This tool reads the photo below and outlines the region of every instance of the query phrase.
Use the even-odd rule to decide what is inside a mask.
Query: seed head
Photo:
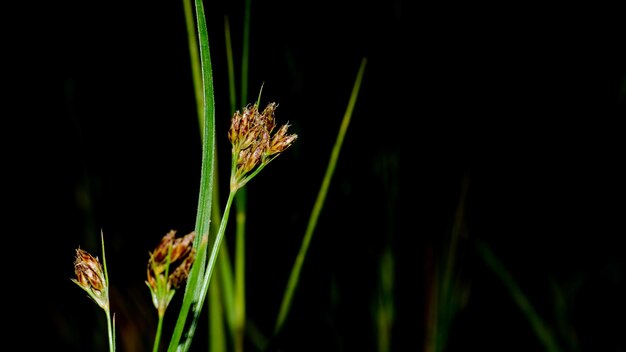
[[[192,249],[195,232],[190,233],[181,238],[175,238],[176,231],[171,230],[162,238],[159,244],[156,248],[150,255],[147,268],[147,279],[146,283],[151,290],[153,302],[160,314],[164,314],[165,310],[172,298],[175,290],[181,286],[187,279],[191,267],[195,258],[195,251]]]
[[[297,138],[296,134],[287,135],[287,131],[290,125],[286,124],[280,127],[278,131],[272,135],[276,126],[275,117],[276,103],[269,103],[260,114],[256,104],[246,106],[242,112],[236,111],[233,116],[228,135],[229,140],[232,145],[232,152],[235,170],[233,170],[231,178],[231,189],[237,189],[243,186],[250,178],[245,177],[257,170],[257,172],[290,146]]]
[[[108,297],[108,286],[105,274],[98,259],[98,258],[79,248],[76,251],[76,257],[74,264],[76,279],[70,279],[88,293],[91,298],[102,308],[107,310],[109,306]]]

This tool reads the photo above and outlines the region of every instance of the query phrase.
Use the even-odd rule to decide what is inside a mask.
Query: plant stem
[[[114,316],[111,320],[110,307],[109,284],[110,282],[108,276],[108,272],[106,260],[104,240],[103,236],[103,232],[101,229],[101,242],[102,250],[103,266],[106,284],[107,284],[106,289],[107,303],[106,307],[105,312],[107,319],[107,323],[109,344],[109,348],[110,352],[115,352],[115,339],[114,320]]]
[[[162,314],[159,314],[159,319],[156,334],[153,347],[153,352],[158,352],[159,348],[161,334],[164,317]]]
[[[246,321],[245,314],[246,307],[245,294],[245,234],[246,212],[246,194],[245,188],[239,190],[236,199],[236,227],[235,280],[235,352],[243,352],[243,345]]]
[[[202,74],[200,60],[200,56],[198,50],[198,44],[197,33],[195,27],[193,8],[191,0],[183,0],[186,27],[188,38],[188,43],[190,54],[191,66],[193,83],[196,103],[199,126],[199,130],[202,138],[204,131],[203,106],[202,104],[203,100]]]
[[[241,103],[244,104],[247,102],[248,83],[249,54],[250,28],[251,6],[251,0],[246,0],[244,7],[244,20],[243,41],[241,69],[242,70],[241,77]]]
[[[526,317],[531,327],[547,352],[561,352],[561,349],[554,334],[551,329],[538,314],[528,298],[523,292],[521,288],[499,259],[495,255],[491,250],[486,243],[481,242],[477,242],[476,247],[485,263],[497,276],[508,290],[512,298]]]
[[[110,309],[108,309],[104,312],[106,313],[107,321],[108,332],[109,346],[109,351],[111,352],[115,352],[115,343],[113,322],[111,318]]]
[[[196,329],[199,315],[201,311],[205,298],[207,294],[210,281],[215,265],[224,235],[226,229],[227,221],[234,198],[236,194],[236,190],[231,190],[229,194],[220,225],[219,229],[212,247],[208,261],[201,288],[199,292],[199,296],[196,302],[198,306],[194,308],[194,315],[193,320],[188,330],[185,342],[182,351],[188,351]]]

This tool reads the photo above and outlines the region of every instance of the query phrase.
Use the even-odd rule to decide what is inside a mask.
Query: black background
[[[470,180],[466,208],[466,233],[461,248],[463,281],[471,282],[467,304],[457,316],[448,342],[449,350],[534,351],[542,347],[506,289],[472,249],[474,239],[489,244],[549,324],[555,324],[551,286],[555,282],[566,294],[567,311],[582,351],[624,351],[625,285],[623,233],[624,188],[623,157],[624,81],[623,32],[611,16],[581,8],[522,8],[414,5],[405,1],[252,2],[249,102],[254,101],[263,83],[262,105],[276,100],[278,122],[290,122],[299,140],[250,183],[247,250],[248,317],[265,335],[271,331],[289,272],[301,240],[362,57],[368,58],[364,81],[331,187],[303,270],[301,284],[284,331],[270,346],[275,351],[374,351],[376,345],[371,305],[377,282],[378,261],[385,243],[391,242],[395,259],[396,319],[392,344],[395,350],[423,350],[429,258],[441,259],[464,177]],[[182,2],[125,3],[68,1],[35,5],[22,11],[17,25],[7,32],[8,42],[17,44],[7,68],[12,79],[7,101],[17,106],[7,113],[6,143],[7,213],[9,259],[5,259],[10,279],[6,289],[17,296],[4,304],[13,314],[14,337],[28,348],[44,345],[50,350],[105,351],[104,316],[71,281],[75,247],[100,255],[98,232],[104,231],[114,310],[117,315],[119,351],[149,351],[157,321],[144,280],[148,254],[167,231],[190,232],[195,222],[201,153]],[[226,135],[230,114],[223,22],[229,15],[237,68],[240,61],[244,1],[205,3],[214,75],[222,202],[225,196],[229,157]],[[202,326],[193,345],[201,351],[207,338]],[[233,248],[231,225],[226,238]],[[173,324],[174,309],[165,317]]]

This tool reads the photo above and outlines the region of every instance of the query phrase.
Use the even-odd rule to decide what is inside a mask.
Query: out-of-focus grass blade
[[[234,301],[233,309],[234,349],[237,352],[243,352],[246,321],[245,275],[245,245],[247,202],[247,189],[244,187],[237,192],[235,199],[236,211],[236,233],[235,256]],[[241,67],[241,92],[240,101],[242,105],[247,104],[249,61],[249,52],[251,12],[251,0],[245,0],[244,9],[244,20]],[[234,75],[234,69],[230,69],[235,66],[232,61],[232,46],[230,43],[230,32],[228,29],[227,44],[227,54],[229,58],[229,83],[231,83],[231,103],[236,102],[235,98],[232,94],[235,90],[234,84],[235,80]],[[235,108],[230,112],[234,113]]]
[[[228,16],[225,16],[225,39],[227,59],[227,63],[229,84],[229,93],[231,113],[235,112],[237,108],[236,95],[235,79],[234,68],[234,63],[232,47],[232,43],[230,31],[230,26]]]
[[[225,335],[223,319],[224,314],[221,301],[221,287],[217,284],[219,281],[220,272],[216,272],[216,281],[209,287],[209,352],[226,352],[226,335]]]
[[[338,133],[336,141],[333,147],[325,175],[324,177],[306,229],[302,244],[291,272],[283,298],[275,325],[274,332],[275,335],[279,333],[283,325],[291,306],[293,295],[298,284],[300,274],[308,248],[326,197],[328,190],[337,162],[346,132],[350,123],[352,114],[358,95],[367,61],[367,59],[363,58],[354,84],[351,96]]]
[[[541,318],[514,279],[505,267],[486,244],[482,242],[477,242],[476,247],[481,257],[489,267],[503,283],[508,290],[511,296],[528,320],[533,330],[543,345],[546,351],[551,352],[560,352],[561,350],[553,333]]]

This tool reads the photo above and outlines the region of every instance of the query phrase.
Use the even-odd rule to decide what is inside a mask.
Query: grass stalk
[[[212,285],[210,285],[209,290],[209,352],[226,352],[226,347],[225,334],[223,320],[223,316],[224,316],[221,293],[221,287],[218,283],[221,281],[219,279],[214,281]],[[215,275],[221,276],[219,270]]]
[[[159,350],[160,338],[161,338],[164,315],[159,313],[158,318],[158,322],[157,329],[153,345],[153,352],[158,352]]]
[[[509,272],[502,263],[485,243],[477,242],[476,247],[482,258],[486,264],[496,275],[502,282],[515,302],[527,319],[540,342],[542,343],[546,351],[551,352],[560,352],[561,350],[556,338],[551,330],[538,314],[527,297]]]
[[[108,275],[108,271],[106,261],[104,240],[103,238],[103,234],[101,231],[102,259],[103,257],[103,268],[106,284],[106,294],[107,298],[106,299],[108,303],[105,311],[107,322],[109,349],[110,352],[115,352],[115,337],[114,318],[111,317],[110,306],[110,300],[109,291],[110,283]]]
[[[192,78],[196,103],[198,120],[201,137],[204,131],[203,106],[202,72],[200,62],[200,56],[198,50],[198,41],[196,31],[195,22],[193,18],[193,9],[191,0],[183,0],[184,13],[187,33],[191,64]]]
[[[235,199],[236,207],[236,236],[235,259],[235,271],[234,292],[235,296],[234,309],[234,348],[236,352],[243,352],[244,348],[244,343],[246,319],[245,276],[245,248],[246,226],[247,198],[247,190],[243,186],[238,192]],[[240,101],[242,105],[247,103],[249,63],[250,33],[251,11],[251,0],[245,0],[244,11],[243,33],[241,67],[241,92]],[[229,60],[229,82],[231,83],[231,104],[237,101],[232,94],[235,90],[234,84],[234,65],[232,60]],[[227,45],[231,47],[231,52],[226,54],[232,58],[232,46],[228,40]],[[230,30],[228,36],[230,40]],[[230,112],[234,112],[234,108]]]
[[[394,319],[394,302],[393,298],[394,278],[394,270],[395,264],[390,244],[385,248],[380,261],[380,272],[377,305],[377,310],[376,319],[378,352],[387,352],[391,351],[392,330]]]
[[[186,338],[182,344],[182,351],[188,351],[194,335],[197,326],[197,322],[202,308],[202,305],[207,294],[209,285],[224,235],[226,228],[227,221],[236,191],[231,191],[228,198],[224,211],[221,223],[207,263],[207,268],[199,290],[197,296],[196,305],[193,311],[194,315],[187,331]]]
[[[248,84],[249,55],[250,30],[251,14],[251,0],[245,0],[244,11],[243,45],[241,67],[241,92],[240,101],[243,105],[247,102]]]
[[[284,323],[290,309],[294,293],[299,281],[300,273],[320,214],[324,204],[329,187],[337,162],[346,132],[350,123],[352,114],[358,95],[367,61],[366,58],[363,58],[354,84],[350,99],[339,130],[320,189],[312,210],[302,243],[291,272],[279,311],[274,330],[274,334],[278,334]]]
[[[233,277],[230,259],[227,251],[225,251],[221,256],[220,265],[223,265],[222,270],[223,272],[222,279],[224,283],[223,291],[224,295],[224,302],[226,305],[226,316],[229,327],[232,334],[234,337],[235,325],[235,314],[233,286],[234,286],[232,277]],[[226,45],[226,62],[228,66],[228,87],[230,106],[230,112],[234,113],[237,108],[237,96],[235,86],[235,65],[233,57],[233,48],[230,33],[230,23],[228,20],[228,15],[224,19],[224,29]]]
[[[235,263],[235,280],[234,284],[235,292],[234,312],[235,334],[235,352],[243,352],[246,320],[245,276],[245,234],[246,220],[247,196],[246,189],[242,188],[236,197],[236,234]]]
[[[237,108],[235,79],[234,64],[231,35],[230,30],[230,25],[229,21],[228,16],[225,16],[225,40],[227,60],[227,64],[229,84],[229,89],[230,109],[231,113],[234,113]]]
[[[383,248],[379,262],[379,268],[378,287],[374,304],[375,304],[374,322],[377,335],[378,352],[387,352],[392,351],[392,334],[395,321],[395,306],[394,297],[396,273],[395,270],[395,260],[393,250],[393,238],[395,231],[395,213],[398,195],[398,157],[392,154],[384,153],[379,158],[379,170],[382,181],[383,189],[385,195],[386,225],[386,244]]]

